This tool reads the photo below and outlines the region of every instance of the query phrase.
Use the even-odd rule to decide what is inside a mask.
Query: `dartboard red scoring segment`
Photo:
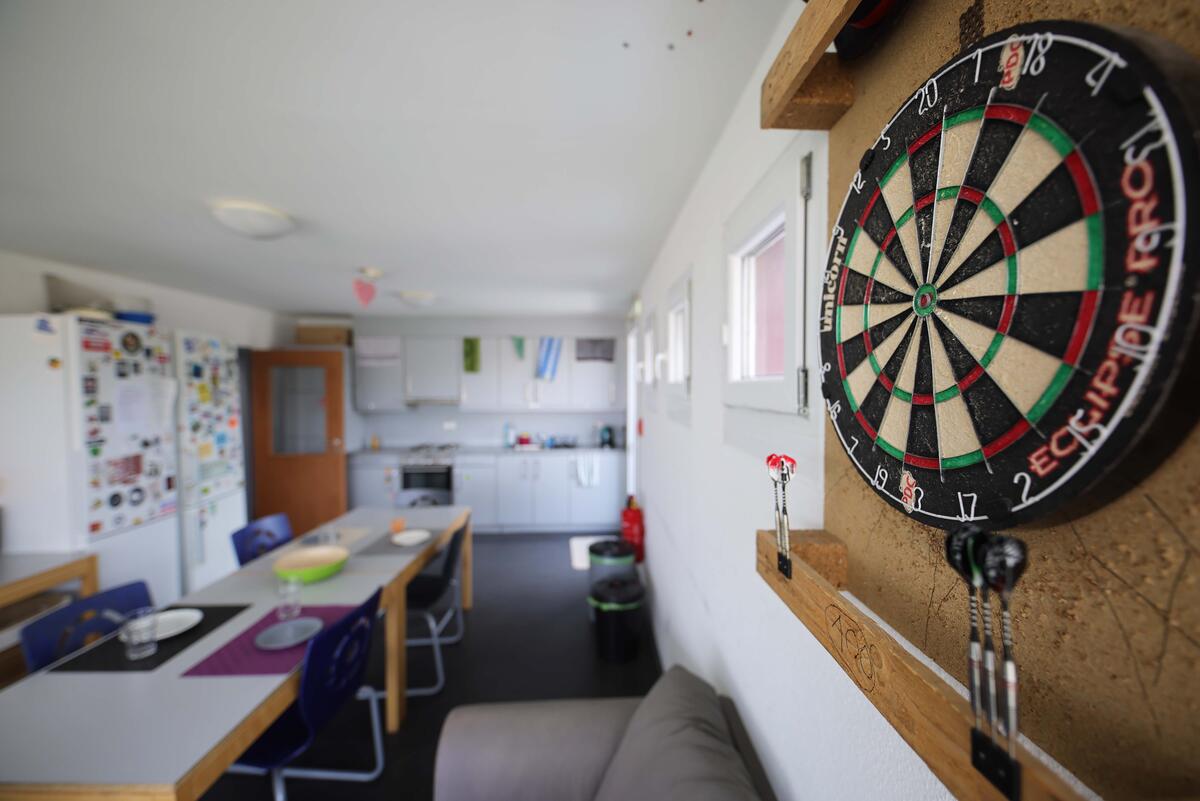
[[[1029,519],[1084,490],[1112,468],[1149,425],[1177,375],[1196,328],[1196,215],[1187,201],[1187,183],[1197,178],[1197,152],[1181,92],[1196,91],[1163,71],[1193,64],[1179,57],[1162,69],[1133,38],[1100,27],[1065,21],[1022,25],[984,40],[937,72],[905,103],[861,161],[832,234],[821,312],[822,384],[830,417],[850,460],[881,496],[921,521],[940,527],[967,520],[1002,526]]]

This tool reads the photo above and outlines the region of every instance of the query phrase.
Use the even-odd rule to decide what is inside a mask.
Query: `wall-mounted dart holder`
[[[917,652],[879,623],[850,595],[841,591],[826,576],[845,587],[846,549],[836,538],[824,531],[791,531],[791,578],[779,572],[775,530],[758,530],[756,571],[845,671],[858,688],[955,796],[964,799],[1019,799],[1023,801],[1083,801],[1083,798],[1038,757],[1014,742],[1012,757],[985,733],[977,750],[973,708],[967,699],[920,658]],[[821,562],[838,554],[842,564]],[[822,564],[819,571],[810,559]]]

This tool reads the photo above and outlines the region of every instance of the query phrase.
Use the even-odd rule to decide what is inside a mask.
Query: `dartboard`
[[[1200,177],[1188,108],[1196,84],[1178,80],[1195,63],[1175,53],[1160,63],[1148,55],[1163,52],[1130,34],[1081,23],[1046,22],[1024,25],[993,35],[949,62],[916,90],[862,158],[831,236],[820,314],[823,394],[838,438],[857,470],[886,501],[925,523],[945,527],[967,519],[992,527],[1029,520],[1095,484],[1144,433],[1178,375],[1196,326],[1196,199],[1187,193]]]

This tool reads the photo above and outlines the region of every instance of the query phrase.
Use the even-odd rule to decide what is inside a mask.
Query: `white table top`
[[[250,713],[288,679],[287,675],[185,677],[181,675],[262,617],[277,604],[276,582],[270,570],[276,551],[225,578],[180,600],[176,605],[246,603],[250,606],[155,670],[143,672],[38,672],[0,692],[0,783],[175,784]],[[365,528],[370,531],[348,547],[353,553],[344,570],[329,580],[301,588],[301,604],[358,604],[401,571],[421,552],[416,549],[397,549],[397,555],[355,555],[387,533],[396,509],[356,509],[320,528]],[[436,536],[468,508],[464,507],[430,507],[403,511],[410,527],[428,528]]]

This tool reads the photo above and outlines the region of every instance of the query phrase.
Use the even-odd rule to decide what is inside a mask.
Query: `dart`
[[[781,518],[782,542],[782,550],[789,560],[790,565],[790,521],[787,508],[787,486],[795,472],[796,468],[795,460],[784,454],[779,454],[780,466],[780,480],[782,503],[780,512]],[[787,572],[790,572],[790,566]]]
[[[979,615],[976,588],[973,578],[973,572],[968,552],[968,541],[979,532],[978,528],[969,524],[952,531],[948,531],[945,544],[947,562],[964,580],[968,586],[969,614],[970,628],[967,675],[969,695],[974,715],[975,728],[981,729],[983,703],[981,697],[981,667],[982,653],[978,619]]]
[[[995,656],[992,629],[992,614],[988,584],[984,580],[982,568],[982,559],[987,543],[991,537],[984,531],[977,529],[966,541],[968,558],[971,568],[971,579],[973,586],[980,592],[980,604],[982,615],[982,640],[984,685],[983,690],[988,724],[994,736],[998,719],[997,708],[997,688],[995,670]]]
[[[1008,740],[1008,755],[1015,757],[1018,721],[1017,708],[1017,672],[1014,655],[1010,603],[1012,593],[1027,564],[1027,552],[1025,544],[1017,538],[1005,536],[993,538],[983,546],[983,575],[988,585],[1000,596],[1002,615],[1002,654],[1004,661],[1005,702],[1003,723]]]
[[[779,483],[781,475],[781,458],[776,454],[770,454],[766,459],[767,468],[773,484],[774,496],[774,508],[777,551],[782,551],[783,543],[783,527],[781,512],[779,492]]]

